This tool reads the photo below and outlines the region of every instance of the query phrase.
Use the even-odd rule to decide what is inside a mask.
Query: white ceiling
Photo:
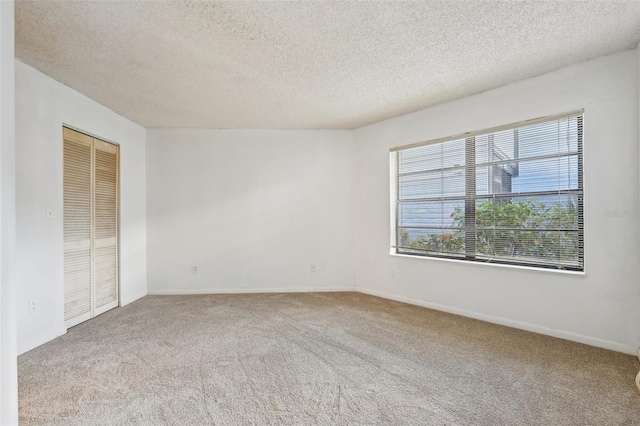
[[[16,6],[16,54],[17,58],[145,127],[252,128],[354,128],[503,85],[598,56],[636,47],[640,33],[640,1],[528,1],[318,2],[158,2],[126,1],[104,2],[17,1]]]

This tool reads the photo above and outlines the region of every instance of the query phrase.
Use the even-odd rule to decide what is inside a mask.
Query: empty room
[[[44,1],[0,0],[0,425],[640,425],[640,1],[601,1]]]

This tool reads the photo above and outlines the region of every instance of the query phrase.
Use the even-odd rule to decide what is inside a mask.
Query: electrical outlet
[[[37,301],[31,300],[29,302],[29,313],[33,313],[38,311],[39,309],[39,304]]]
[[[311,272],[316,272],[317,270],[317,268],[315,264],[311,264],[310,269]]]
[[[194,274],[198,274],[199,272],[199,267],[197,266],[193,266],[192,269],[192,273]]]

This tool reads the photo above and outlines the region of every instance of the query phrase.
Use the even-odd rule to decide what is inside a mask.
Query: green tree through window
[[[457,258],[473,261],[490,261],[579,270],[583,269],[582,112],[579,112],[483,132],[470,133],[457,137],[392,150],[392,167],[396,169],[392,205],[395,222],[395,249],[397,253]]]

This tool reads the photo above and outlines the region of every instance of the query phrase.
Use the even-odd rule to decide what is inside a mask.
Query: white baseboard
[[[17,349],[18,355],[25,353],[50,341],[67,333],[67,329],[61,329],[46,335],[36,337],[24,342],[20,342]]]
[[[144,293],[140,293],[131,298],[126,299],[126,300],[121,298],[120,303],[120,307],[123,307],[147,295],[147,294],[145,291]]]
[[[265,293],[291,293],[314,292],[354,292],[357,290],[352,287],[285,287],[283,288],[225,288],[213,289],[209,288],[205,289],[177,289],[155,290],[150,290],[146,293],[149,295],[187,295],[210,294],[242,294]]]
[[[504,318],[479,313],[415,299],[394,295],[381,291],[357,288],[356,291],[366,294],[441,311],[476,319],[505,326],[550,336],[606,349],[631,355],[636,355],[640,357],[640,352],[638,348],[610,341],[545,327]]]
[[[596,338],[522,322],[433,303],[411,298],[403,297],[380,291],[361,288],[345,287],[290,287],[288,288],[232,288],[210,289],[177,289],[151,290],[146,293],[150,295],[188,295],[211,294],[242,294],[265,293],[290,293],[313,292],[358,292],[400,302],[459,315],[501,325],[585,344],[636,356],[640,359],[640,348]],[[66,333],[66,328],[45,336],[41,336],[19,344],[18,349],[19,355],[31,350]],[[132,302],[136,299],[127,302],[127,304]]]

